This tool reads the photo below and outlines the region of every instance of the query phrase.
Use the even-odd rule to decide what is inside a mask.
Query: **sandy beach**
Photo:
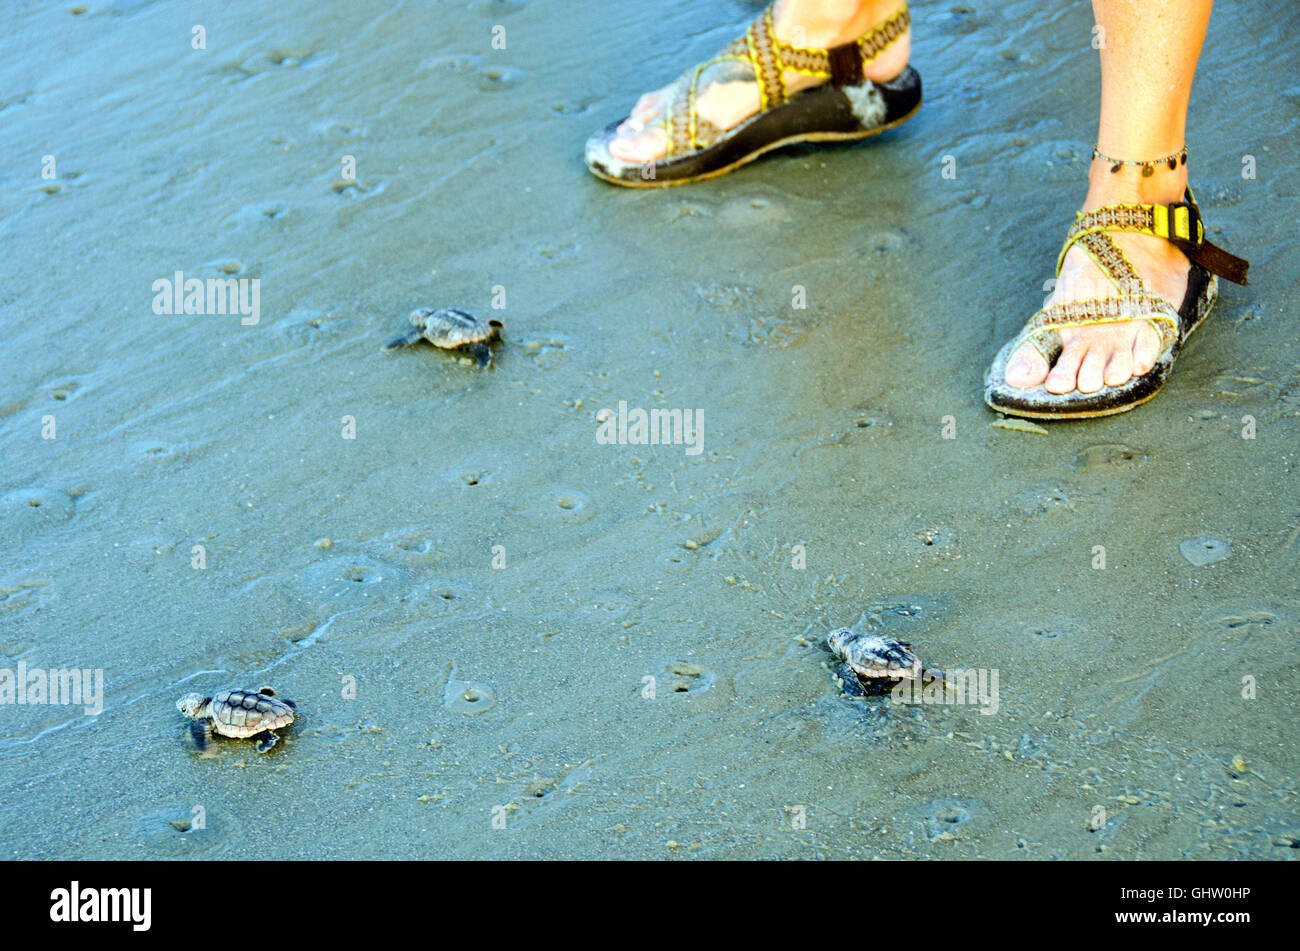
[[[1299,855],[1296,632],[1300,631],[1300,261],[1295,242],[1300,11],[1283,0],[1218,4],[1192,98],[1190,177],[1214,239],[1251,260],[1251,286],[1228,286],[1156,401],[1121,418],[1010,429],[981,403],[982,374],[998,349],[1041,304],[1061,238],[1082,195],[1096,122],[1097,65],[1088,6],[1063,0],[914,4],[913,64],[924,76],[926,105],[908,125],[860,145],[789,148],[715,182],[643,193],[604,185],[582,168],[583,141],[649,89],[733,38],[760,3],[541,2],[192,4],[123,0],[61,6],[18,0],[0,47],[0,234],[8,261],[0,288],[0,668],[102,670],[102,708],[0,701],[0,858],[615,858],[1292,859]],[[907,640],[928,665],[998,671],[998,709],[849,699],[839,692],[825,635],[845,625]],[[269,755],[227,739],[200,757],[174,704],[182,693],[268,683],[302,713]],[[507,326],[488,371],[427,345],[381,354],[419,306],[456,306]],[[648,445],[597,439],[619,408],[692,412],[698,443]],[[236,282],[225,314],[176,314],[174,290],[191,279]]]

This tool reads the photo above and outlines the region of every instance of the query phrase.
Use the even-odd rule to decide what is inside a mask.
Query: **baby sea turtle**
[[[277,743],[278,737],[274,730],[285,728],[295,722],[296,704],[290,700],[278,698],[273,688],[263,686],[257,692],[241,689],[230,689],[219,691],[209,698],[197,693],[187,694],[176,703],[177,709],[190,720],[190,731],[199,750],[206,750],[212,732],[235,739],[253,738],[257,740],[256,748],[259,753],[266,753]]]
[[[490,345],[500,340],[504,324],[496,319],[482,320],[462,310],[451,308],[418,308],[411,313],[410,320],[415,329],[391,342],[382,349],[387,352],[413,345],[423,339],[442,349],[466,351],[476,359],[481,367],[493,363]]]
[[[920,659],[911,651],[911,645],[876,633],[857,634],[846,627],[831,632],[828,638],[830,648],[842,662],[836,672],[843,685],[844,692],[850,696],[864,696],[890,689],[903,679],[921,679],[925,676]]]

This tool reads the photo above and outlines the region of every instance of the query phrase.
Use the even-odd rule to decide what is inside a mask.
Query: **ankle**
[[[1158,165],[1150,176],[1144,176],[1140,168],[1125,166],[1118,172],[1111,172],[1111,164],[1094,158],[1089,174],[1089,187],[1083,210],[1089,210],[1109,204],[1163,204],[1180,201],[1184,196],[1188,179],[1186,166],[1181,164],[1174,170]]]
[[[773,12],[775,33],[784,41],[811,48],[828,48],[853,41],[901,11],[906,4],[904,0],[779,0]]]

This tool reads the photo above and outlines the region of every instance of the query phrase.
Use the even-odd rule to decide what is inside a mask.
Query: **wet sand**
[[[758,4],[698,4],[566,3],[562,22],[541,3],[234,3],[202,11],[207,49],[190,48],[197,14],[181,3],[126,0],[57,8],[22,2],[0,47],[0,229],[8,261],[0,299],[5,358],[0,387],[0,666],[103,668],[107,695],[98,717],[60,706],[0,706],[0,854],[14,858],[817,857],[1289,859],[1296,856],[1299,366],[1296,338],[1296,8],[1281,1],[1218,5],[1193,100],[1191,179],[1217,241],[1252,260],[1252,286],[1229,286],[1158,399],[1134,414],[1035,433],[1001,429],[980,401],[983,368],[1038,304],[1084,179],[1094,124],[1096,68],[1086,4],[917,2],[914,57],[928,101],[914,122],[860,146],[791,149],[705,186],[642,193],[611,189],[581,168],[581,143],[649,86],[731,39]],[[821,644],[832,626],[879,627],[913,643],[927,664],[999,670],[999,711],[844,699]],[[183,692],[267,683],[299,702],[303,717],[269,756],[228,740],[198,758],[172,705]],[[427,347],[379,353],[420,305],[459,306],[508,325],[495,368],[485,373]],[[260,319],[154,314],[155,280],[184,275],[260,280]],[[597,412],[617,405],[702,411],[705,448],[598,444]]]

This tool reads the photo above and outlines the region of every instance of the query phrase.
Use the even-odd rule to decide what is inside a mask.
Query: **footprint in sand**
[[[1077,470],[1086,473],[1097,473],[1134,468],[1145,463],[1150,458],[1147,451],[1122,444],[1100,444],[1086,448],[1076,455],[1072,466]]]

